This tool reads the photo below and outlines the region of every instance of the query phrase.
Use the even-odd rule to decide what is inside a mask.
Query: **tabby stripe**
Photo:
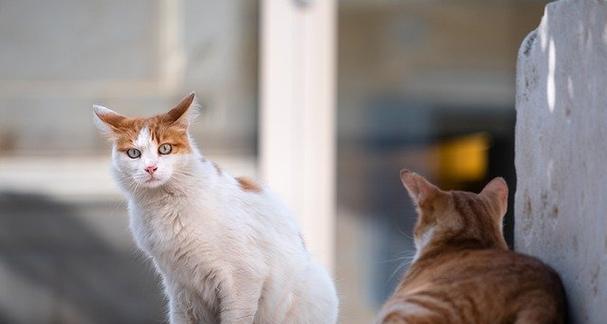
[[[451,299],[448,295],[435,292],[427,291],[416,292],[415,296],[421,295],[431,299],[437,300],[444,304],[447,304],[449,309],[451,309],[456,315],[460,310],[461,312],[462,308],[458,306],[456,302]]]
[[[432,303],[432,301],[428,301],[418,298],[415,296],[409,296],[411,297],[407,297],[406,302],[409,303],[415,304],[425,308],[430,311],[435,313],[439,313],[442,318],[447,319],[450,321],[453,321],[450,310],[435,303]]]

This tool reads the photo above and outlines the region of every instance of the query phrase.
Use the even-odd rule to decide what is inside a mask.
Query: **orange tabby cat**
[[[537,259],[510,251],[502,235],[502,219],[507,209],[508,186],[502,178],[493,179],[479,194],[459,191],[442,191],[422,177],[405,169],[401,173],[401,180],[417,207],[418,220],[414,230],[417,253],[410,268],[403,278],[392,297],[384,305],[378,319],[380,323],[565,323],[565,306],[564,291],[558,274]]]

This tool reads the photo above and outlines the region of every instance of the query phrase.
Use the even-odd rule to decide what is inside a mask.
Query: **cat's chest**
[[[201,235],[201,230],[211,228],[214,226],[210,220],[208,211],[203,207],[185,203],[174,203],[170,204],[160,204],[146,208],[142,208],[134,206],[130,209],[130,227],[133,235],[137,243],[141,249],[155,257],[159,257],[165,254],[169,254],[185,244],[189,241],[205,241],[205,235]]]

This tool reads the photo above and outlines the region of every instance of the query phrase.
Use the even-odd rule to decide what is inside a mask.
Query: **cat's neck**
[[[450,258],[456,255],[464,255],[472,251],[489,250],[508,250],[508,246],[503,246],[498,242],[489,242],[474,238],[446,238],[442,239],[438,238],[432,240],[419,251],[418,255],[414,260],[408,272],[407,277],[412,278],[426,269],[432,268],[437,264],[441,264],[445,258]]]
[[[499,242],[495,242],[488,240],[484,240],[480,238],[470,237],[450,237],[445,238],[437,238],[432,240],[420,251],[418,260],[426,260],[434,258],[438,256],[454,253],[459,253],[472,250],[495,249],[503,249],[508,250],[507,246],[502,246]]]

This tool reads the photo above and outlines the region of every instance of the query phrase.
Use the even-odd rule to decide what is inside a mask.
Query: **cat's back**
[[[490,285],[506,281],[511,282],[511,286],[505,288],[520,290],[516,287],[522,284],[526,287],[539,286],[549,286],[555,284],[560,285],[560,280],[555,271],[536,258],[526,255],[507,250],[495,249],[473,249],[441,254],[433,257],[419,259],[412,267],[410,273],[404,280],[405,286],[412,287],[432,281],[438,286],[444,283],[451,285],[459,283],[463,284],[476,283],[482,284],[478,289],[491,289]]]
[[[544,323],[532,319],[546,318],[547,314],[557,314],[553,320],[546,323],[561,323],[564,300],[563,288],[558,274],[548,266],[535,258],[510,251],[497,249],[470,250],[447,253],[428,258],[422,258],[413,264],[409,272],[389,302],[396,312],[386,312],[382,323],[427,323],[420,318],[428,319],[429,314],[434,314],[436,320],[428,323]],[[420,314],[425,315],[415,319]]]

